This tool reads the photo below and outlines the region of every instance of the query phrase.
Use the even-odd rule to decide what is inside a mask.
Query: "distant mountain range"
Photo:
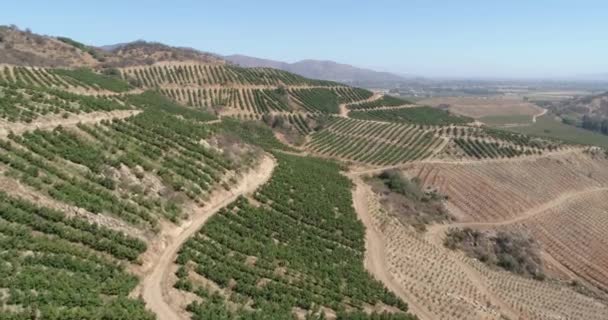
[[[338,63],[333,61],[317,60],[304,60],[293,63],[284,62],[241,55],[222,56],[225,60],[243,67],[269,67],[283,70],[304,76],[309,78],[335,81],[360,86],[370,87],[379,86],[390,86],[400,82],[406,81],[413,78],[387,72],[383,72],[360,68],[351,65]]]
[[[205,63],[230,63],[246,67],[267,67],[279,69],[301,75],[308,78],[334,81],[360,87],[373,88],[394,88],[405,82],[409,84],[422,81],[432,81],[432,79],[411,75],[377,71],[326,60],[315,60],[309,59],[291,63],[242,55],[230,55],[224,56],[187,47],[175,47],[156,42],[139,40],[96,47],[84,44],[65,37],[56,37],[36,34],[13,26],[0,26],[0,62],[15,65],[50,67],[121,67],[137,65],[147,65],[164,61],[199,61]],[[557,77],[551,80],[565,81],[598,82],[597,91],[604,91],[608,82],[608,72],[600,72]],[[501,80],[500,78],[485,78],[478,81],[490,81]]]

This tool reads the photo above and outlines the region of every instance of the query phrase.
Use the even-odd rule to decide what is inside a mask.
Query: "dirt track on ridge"
[[[376,279],[380,281],[391,291],[408,304],[409,311],[416,315],[422,320],[433,320],[433,317],[427,312],[425,308],[417,304],[415,300],[395,281],[390,273],[386,260],[386,256],[384,240],[382,236],[373,226],[368,209],[367,196],[372,192],[369,187],[362,181],[360,177],[354,175],[350,176],[356,186],[352,192],[354,207],[357,214],[366,227],[365,236],[365,255],[364,266]]]
[[[43,116],[33,120],[31,123],[17,122],[6,122],[0,121],[0,137],[5,137],[10,133],[19,134],[37,129],[41,129],[45,130],[52,129],[59,126],[74,126],[80,123],[84,124],[97,123],[101,122],[102,120],[121,119],[136,115],[142,111],[140,110],[113,110],[115,111],[101,112],[94,112],[78,114],[69,114],[68,118],[64,118],[60,115],[51,115]]]
[[[184,319],[183,314],[170,305],[166,300],[167,292],[172,285],[168,281],[169,271],[182,244],[196,232],[197,232],[212,215],[241,196],[252,192],[269,180],[276,165],[275,159],[265,155],[258,167],[246,173],[237,187],[232,189],[221,196],[213,197],[206,206],[193,214],[189,221],[179,226],[169,225],[162,228],[159,237],[166,243],[161,253],[156,255],[152,252],[153,259],[139,286],[136,290],[140,291],[147,308],[155,313],[160,320],[169,320]],[[149,250],[155,250],[156,246],[150,246]]]

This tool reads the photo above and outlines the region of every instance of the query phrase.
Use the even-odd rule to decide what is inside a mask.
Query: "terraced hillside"
[[[125,264],[134,261],[146,248],[145,242],[109,228],[100,226],[68,212],[41,206],[30,201],[0,192],[0,242],[2,261],[0,287],[2,288],[0,316],[6,319],[23,319],[40,316],[46,319],[92,318],[107,318],[154,319],[154,315],[143,308],[143,302],[127,297],[137,283],[137,278],[125,270]]]
[[[0,117],[8,126],[10,123],[23,122],[30,123],[39,118],[51,115],[61,115],[65,114],[67,119],[70,115],[85,113],[104,111],[127,110],[132,110],[132,107],[123,104],[116,100],[110,99],[101,99],[72,94],[57,90],[31,86],[22,86],[3,83],[0,83],[0,88],[2,96],[2,107]]]
[[[87,68],[67,69],[53,69],[47,68],[0,65],[0,81],[11,84],[15,84],[19,86],[31,86],[49,89],[60,89],[66,91],[82,94],[97,95],[103,94],[108,95],[130,91],[134,88],[127,83],[117,78],[99,73]]]
[[[368,195],[363,201],[369,206],[366,210],[371,227],[377,234],[383,244],[379,249],[378,255],[386,257],[385,265],[379,268],[387,272],[392,282],[404,290],[411,305],[416,305],[415,312],[423,319],[599,319],[603,319],[608,316],[608,310],[605,303],[577,292],[568,286],[550,281],[541,281],[525,278],[503,271],[490,269],[482,263],[471,259],[458,252],[449,250],[439,243],[433,241],[411,228],[402,224],[396,216],[385,211],[372,193],[363,193]]]
[[[539,212],[532,217],[503,227],[508,230],[517,230],[531,233],[541,244],[546,252],[553,258],[565,267],[565,278],[569,276],[569,270],[593,285],[605,291],[608,289],[608,273],[604,267],[608,261],[604,248],[606,240],[605,236],[608,225],[606,216],[607,208],[605,200],[608,193],[608,187],[603,186],[569,194],[566,200],[558,207],[551,207]]]
[[[427,120],[413,117],[408,121],[353,120],[335,117],[330,119],[322,129],[310,135],[310,141],[304,146],[305,150],[320,155],[377,167],[398,165],[410,162],[438,159],[452,160],[456,161],[465,160],[502,159],[540,155],[564,151],[565,147],[556,142],[491,129],[462,126],[451,123],[440,125],[429,125]],[[439,117],[435,122],[443,122]],[[460,123],[460,118],[456,118],[456,123]],[[450,118],[444,118],[448,123]]]
[[[387,108],[370,110],[356,111],[352,111],[349,113],[349,117],[363,120],[372,120],[388,122],[408,122],[419,123],[427,125],[440,125],[459,124],[463,125],[473,121],[473,119],[466,117],[453,115],[446,111],[434,108],[422,106],[422,107],[409,106],[404,108]]]
[[[324,130],[314,133],[311,137],[311,142],[305,147],[313,152],[326,156],[357,162],[368,163],[375,165],[393,165],[427,158],[440,149],[445,144],[445,140],[437,137],[431,133],[415,125],[406,125],[370,122],[338,118],[334,118]]]
[[[425,189],[447,196],[446,206],[457,222],[431,225],[425,234],[399,220],[399,212],[388,212],[368,186],[362,182],[358,183],[358,213],[365,215],[366,226],[375,228],[376,241],[382,248],[385,261],[372,269],[372,273],[383,275],[404,293],[405,299],[422,318],[460,319],[481,318],[493,319],[505,316],[509,318],[544,319],[572,318],[577,319],[599,319],[605,317],[608,309],[605,303],[606,278],[605,257],[601,250],[605,225],[605,209],[602,201],[608,188],[608,176],[605,169],[608,160],[600,153],[573,149],[565,152],[548,156],[509,160],[422,163],[405,166],[408,175],[417,178]],[[451,228],[470,228],[492,232],[504,231],[530,235],[541,247],[543,268],[549,280],[537,280],[494,269],[457,251],[453,251],[443,246],[444,233]]]
[[[152,89],[159,89],[161,93],[179,102],[190,106],[214,108],[227,115],[256,117],[258,120],[262,114],[282,112],[294,112],[315,114],[322,113],[338,113],[339,104],[353,102],[369,98],[373,94],[366,90],[350,87],[332,82],[307,79],[287,72],[266,68],[241,68],[236,66],[221,64],[180,63],[161,63],[156,65],[127,67],[120,69],[122,78],[135,86]]]
[[[1,83],[4,127],[0,142],[0,196],[0,203],[7,211],[1,218],[9,223],[2,239],[11,245],[17,232],[34,235],[25,238],[30,246],[6,255],[11,267],[6,268],[0,315],[11,318],[36,313],[46,318],[61,318],[57,310],[64,310],[75,317],[144,318],[165,317],[152,303],[162,290],[163,277],[156,278],[157,271],[171,267],[172,257],[157,249],[166,245],[177,249],[189,230],[179,226],[195,221],[202,223],[236,192],[247,169],[258,165],[260,149],[239,143],[230,134],[250,139],[255,127],[242,126],[235,120],[221,120],[196,108],[185,108],[159,94],[164,94],[180,102],[187,93],[181,87],[140,93],[146,87],[129,78],[131,84],[98,70],[82,69],[51,69],[5,66]],[[285,274],[275,276],[278,287],[268,284],[268,290],[278,288],[290,293],[282,300],[258,297],[252,313],[269,312],[289,319],[294,314],[322,314],[367,318],[410,319],[406,305],[366,273],[361,262],[363,237],[348,198],[344,198],[340,216],[326,225],[308,221],[309,227],[299,230],[300,243],[296,242],[277,259],[271,251],[258,253],[259,266],[264,259],[281,269],[287,261],[291,263]],[[369,91],[347,87],[315,83],[299,84],[287,76],[262,71],[269,75],[254,74],[249,83],[196,89],[199,94],[189,97],[195,105],[203,106],[223,95],[249,91],[253,94],[244,100],[254,113],[271,114],[294,126],[303,134],[312,132],[309,120],[326,113],[337,112],[339,104],[370,97]],[[335,185],[321,186],[342,194],[349,191],[349,180],[339,175],[339,166],[326,161],[275,154],[281,162],[281,168],[268,186],[252,200],[240,200],[220,212],[226,212],[240,203],[254,214],[258,203],[273,204],[264,214],[278,214],[281,196],[275,191],[279,184],[290,183],[294,188],[312,190],[309,183],[322,181],[309,174],[315,167],[324,175],[336,175]],[[23,281],[34,271],[20,266],[37,262],[22,251],[40,251],[40,263],[58,268],[56,273],[40,272],[40,279],[64,278],[77,267],[82,276],[81,283],[66,282],[66,287],[59,287],[50,282],[31,282],[26,285],[48,288],[49,296],[66,295],[60,299],[33,296]],[[314,257],[313,251],[302,251],[315,236],[319,245],[333,249],[334,265],[307,266],[292,256],[296,252]],[[295,214],[310,213],[310,194],[300,200],[300,206],[284,211],[285,218],[300,219]],[[219,305],[215,296],[209,306],[192,304],[189,309],[194,317],[212,313]],[[49,252],[31,246],[48,238],[58,234],[62,240]],[[96,264],[108,265],[102,275],[115,274],[117,284],[100,281]],[[327,218],[334,215],[326,204],[316,203],[318,215]],[[244,299],[256,297],[245,285],[238,293]],[[86,292],[87,302],[68,299],[78,292]],[[226,286],[215,274],[203,273],[216,284]],[[333,281],[335,275],[353,286],[344,288]],[[286,237],[296,229],[281,225]],[[84,257],[78,266],[70,254]],[[132,297],[140,295],[146,299],[147,311],[141,300]],[[293,281],[298,277],[304,277],[298,288]],[[302,112],[288,112],[285,96],[290,107]],[[312,288],[307,282],[314,279],[320,282]],[[33,212],[41,218],[31,219],[27,212]],[[243,90],[237,85],[261,87]],[[249,284],[254,287],[268,275]],[[278,87],[290,81],[293,87]],[[248,243],[245,238],[231,244]],[[290,207],[294,204],[289,200],[282,205]],[[310,182],[300,181],[298,177],[307,177]],[[18,286],[24,291],[14,291],[12,286]],[[263,200],[265,194],[274,200]],[[217,225],[212,219],[209,228]],[[61,261],[55,252],[62,252]],[[140,276],[145,281],[138,285]]]
[[[412,104],[411,102],[395,97],[387,95],[384,95],[378,99],[376,99],[369,101],[358,102],[352,103],[347,105],[347,108],[352,110],[369,109],[374,109],[388,107],[394,107],[410,105]]]
[[[291,319],[294,310],[311,315],[321,312],[331,315],[337,312],[339,317],[363,317],[363,311],[373,309],[377,312],[392,310],[393,315],[384,314],[383,319],[409,319],[406,305],[367,274],[363,267],[363,226],[357,219],[352,207],[349,180],[339,174],[339,168],[332,162],[277,153],[278,165],[271,180],[253,196],[255,200],[242,198],[219,211],[181,250],[177,260],[181,266],[178,270],[176,288],[194,293],[198,297],[187,307],[196,319],[226,314],[230,317],[251,317],[264,315],[276,319]],[[234,306],[245,306],[252,308],[235,310]],[[321,199],[334,199],[330,201],[318,201]]]
[[[218,190],[232,189],[247,167],[256,166],[258,156],[253,148],[235,145],[229,157],[227,147],[200,142],[212,138],[218,128],[204,123],[216,119],[211,115],[179,106],[161,96],[151,93],[110,98],[84,96],[60,90],[16,82],[12,84],[2,83],[3,134],[0,138],[0,229],[3,257],[0,303],[0,317],[18,319],[36,314],[46,319],[87,318],[96,319],[106,318],[153,319],[154,315],[145,309],[141,300],[128,298],[138,283],[138,273],[130,270],[146,261],[144,253],[166,223],[180,223],[200,207],[204,208]],[[112,112],[129,112],[122,115]]]
[[[454,206],[453,211],[463,221],[487,222],[514,219],[521,213],[541,205],[561,195],[608,185],[608,173],[604,168],[607,160],[597,160],[588,155],[580,154],[573,150],[569,154],[516,161],[495,161],[480,163],[433,163],[413,166],[408,170],[411,175],[419,177],[423,186],[436,189],[450,198],[449,203]],[[542,188],[538,185],[542,180]]]
[[[446,149],[448,155],[463,159],[476,159],[474,160],[509,158],[530,156],[546,154],[563,151],[569,147],[558,141],[532,137],[524,135],[495,129],[456,125],[450,125],[444,126],[433,127],[433,132],[440,136],[450,138],[452,142]]]
[[[124,45],[102,56],[107,62],[54,67],[0,65],[0,257],[0,319],[416,319],[604,319],[608,316],[605,242],[605,199],[608,188],[608,161],[603,150],[488,128],[443,110],[414,105],[406,100],[326,81],[313,80],[269,68],[239,68],[205,53],[148,43]],[[513,274],[443,246],[447,231],[466,228],[493,233],[505,231],[530,235],[540,246],[547,278],[542,281]],[[417,228],[398,215],[421,210],[417,202],[407,202],[407,194],[446,215]],[[374,189],[366,176],[388,173],[405,173],[411,180],[387,181],[384,189]],[[59,40],[89,55],[91,48],[68,39]]]
[[[281,85],[290,86],[329,86],[336,85],[336,83],[326,81],[312,80],[283,71],[269,68],[242,68],[235,66],[220,64],[190,64],[186,63],[172,64],[167,63],[158,65],[148,66],[127,67],[121,69],[121,74],[123,79],[136,81],[143,86],[149,88],[171,85],[186,86],[220,85],[225,86],[251,85],[252,86],[277,86]]]

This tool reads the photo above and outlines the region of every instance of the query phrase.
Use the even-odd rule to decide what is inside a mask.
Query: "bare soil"
[[[351,179],[353,180],[355,187],[352,192],[354,207],[359,218],[364,224],[366,228],[365,237],[365,253],[364,264],[366,269],[378,280],[382,282],[390,290],[400,298],[408,303],[409,310],[415,314],[422,320],[430,320],[434,319],[423,306],[417,304],[407,291],[395,282],[389,270],[386,260],[385,246],[383,237],[379,231],[375,229],[371,221],[368,211],[368,197],[372,192],[370,187],[362,181],[360,177],[352,174]]]
[[[147,307],[155,313],[160,320],[188,319],[176,306],[183,304],[175,300],[177,296],[168,294],[173,285],[171,281],[171,271],[175,268],[174,261],[178,251],[182,244],[191,236],[215,213],[223,207],[236,200],[238,197],[252,192],[269,180],[276,165],[276,161],[272,157],[265,155],[255,169],[244,174],[237,186],[228,191],[220,191],[210,197],[210,202],[195,212],[189,219],[178,226],[170,223],[162,223],[158,237],[149,246],[147,252],[143,254],[144,260],[143,265],[134,269],[136,273],[143,274],[143,279],[138,287],[131,294],[135,296],[141,295]]]
[[[20,134],[37,129],[43,129],[48,130],[60,126],[66,127],[75,126],[80,123],[84,124],[97,123],[103,120],[118,119],[128,118],[141,112],[140,110],[114,110],[116,111],[104,112],[95,112],[79,114],[71,114],[66,118],[59,114],[48,115],[37,118],[30,123],[18,122],[9,122],[0,120],[0,138],[6,137],[9,133]]]

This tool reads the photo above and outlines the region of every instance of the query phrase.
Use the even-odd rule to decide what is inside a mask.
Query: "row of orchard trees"
[[[30,122],[41,116],[49,114],[69,113],[73,114],[84,113],[88,113],[96,111],[108,111],[129,109],[129,107],[119,103],[112,99],[106,99],[88,96],[78,95],[54,89],[8,83],[0,81],[0,92],[3,96],[0,100],[0,118],[4,119],[10,122]]]
[[[0,193],[0,287],[10,289],[0,302],[0,319],[154,319],[153,315],[146,311],[142,302],[127,297],[137,283],[137,279],[125,271],[122,261],[134,261],[147,247],[143,241],[75,217],[68,218],[63,212],[39,206],[24,200]]]
[[[351,187],[350,181],[339,173],[340,168],[336,164],[315,158],[304,158],[276,153],[279,163],[270,181],[254,196],[261,206],[253,206],[246,198],[241,198],[212,217],[199,233],[187,242],[180,251],[177,261],[181,266],[177,273],[179,280],[176,285],[179,289],[191,291],[203,298],[203,302],[190,304],[189,309],[197,320],[215,313],[222,319],[256,319],[263,314],[274,314],[276,319],[290,319],[294,307],[303,309],[312,314],[321,305],[340,312],[344,318],[347,310],[354,318],[371,319],[380,316],[353,312],[381,303],[395,307],[403,312],[407,311],[407,305],[392,294],[366,272],[363,265],[364,237],[364,228],[352,208]],[[230,297],[214,295],[209,289],[191,281],[188,274],[195,272],[232,291]],[[243,306],[250,303],[254,310],[234,310],[224,307],[225,302]],[[392,315],[384,315],[384,319],[414,319],[405,312]]]

